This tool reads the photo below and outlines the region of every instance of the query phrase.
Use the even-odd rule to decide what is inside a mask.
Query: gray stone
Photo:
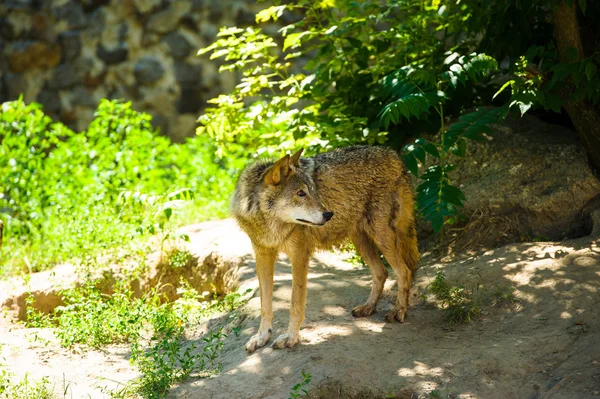
[[[169,5],[169,7],[164,10],[152,15],[149,19],[147,25],[147,29],[156,32],[164,34],[175,30],[181,18],[189,12],[191,8],[191,2],[181,0],[179,1],[175,1]]]
[[[194,65],[179,61],[174,62],[175,76],[178,83],[183,87],[198,86],[199,82],[201,82],[201,75],[202,69],[201,65]]]
[[[184,113],[192,113],[197,115],[199,111],[203,108],[206,99],[204,97],[206,91],[201,88],[187,87],[182,85],[178,102],[177,107],[177,112],[181,114]]]
[[[250,26],[255,24],[255,13],[246,9],[242,8],[240,8],[237,13],[235,17],[235,22],[236,26]]]
[[[40,91],[37,97],[37,101],[42,105],[45,113],[50,114],[59,113],[61,105],[58,91],[51,89],[45,88]]]
[[[82,74],[74,64],[62,64],[55,69],[53,77],[49,82],[49,87],[54,89],[58,89],[60,90],[69,88],[82,81]]]
[[[192,5],[192,9],[193,11],[202,10],[207,6],[207,0],[193,0],[191,1]]]
[[[91,108],[95,108],[98,106],[99,100],[93,91],[90,90],[83,86],[79,85],[72,90],[71,95],[71,100],[74,105],[90,107]]]
[[[128,49],[126,43],[120,43],[119,46],[112,49],[107,49],[101,44],[98,45],[96,55],[107,64],[111,65],[116,64],[122,62],[126,60],[128,56]]]
[[[8,100],[13,100],[18,98],[22,94],[26,92],[28,88],[28,83],[26,78],[21,74],[10,73],[6,73],[3,78],[6,91],[6,95]]]
[[[120,42],[125,42],[127,39],[129,28],[127,24],[126,23],[122,23],[119,29],[118,36]]]
[[[159,42],[161,37],[160,35],[154,32],[147,31],[144,31],[142,35],[141,43],[143,47],[148,47],[153,45]]]
[[[136,79],[139,83],[144,85],[156,82],[158,80],[163,76],[165,70],[161,63],[155,58],[150,56],[146,56],[138,60],[135,65],[134,70],[134,74]]]
[[[110,0],[81,0],[81,3],[85,11],[88,12],[90,11],[106,5],[110,3]]]
[[[81,52],[81,31],[66,31],[60,35],[59,39],[63,48],[63,53],[65,61],[70,61],[79,56]]]
[[[13,40],[17,38],[16,32],[14,27],[8,18],[4,17],[3,17],[1,18],[0,19],[0,37],[1,37],[7,40]]]
[[[84,28],[87,24],[87,20],[83,9],[79,3],[72,1],[70,1],[65,4],[52,10],[56,19],[60,20],[64,20],[67,22],[70,29],[79,29]]]
[[[159,8],[160,8],[162,1],[160,0],[133,0],[133,2],[137,11],[141,14],[147,14]]]
[[[192,49],[192,46],[185,36],[178,32],[171,32],[163,39],[169,48],[169,52],[174,58],[181,59],[187,57]]]
[[[3,6],[7,9],[11,10],[32,9],[36,7],[37,0],[4,0],[3,2]]]
[[[98,8],[92,12],[89,16],[89,23],[87,31],[94,36],[100,36],[103,31],[105,27],[106,21],[106,11],[102,8]]]

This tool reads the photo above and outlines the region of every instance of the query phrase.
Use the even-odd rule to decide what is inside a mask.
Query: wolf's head
[[[325,208],[320,202],[314,185],[309,176],[301,169],[299,161],[302,149],[291,156],[286,155],[274,164],[267,172],[264,178],[264,184],[266,188],[261,196],[261,208],[274,217],[286,222],[315,226],[322,226],[333,217],[333,213]]]

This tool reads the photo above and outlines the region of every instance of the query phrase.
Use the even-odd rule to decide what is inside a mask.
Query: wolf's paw
[[[367,317],[371,315],[376,312],[375,306],[361,305],[360,305],[353,308],[352,313],[353,316],[358,318],[363,317]]]
[[[407,317],[407,313],[408,313],[407,309],[396,309],[389,311],[386,316],[386,321],[390,322],[394,322],[396,321],[401,323],[405,323],[404,322]]]
[[[247,343],[245,347],[247,352],[250,353],[254,352],[257,349],[266,345],[269,340],[271,336],[271,328],[267,331],[262,333],[260,332],[254,335]]]
[[[296,345],[299,341],[299,335],[297,334],[290,336],[290,334],[286,333],[281,335],[280,335],[275,341],[272,346],[274,348],[279,349],[286,348],[284,347],[290,348]]]

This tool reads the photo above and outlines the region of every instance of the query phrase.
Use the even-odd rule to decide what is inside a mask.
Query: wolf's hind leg
[[[363,258],[369,267],[372,275],[372,287],[368,298],[365,304],[357,306],[352,310],[353,317],[366,317],[372,315],[376,310],[376,306],[379,300],[383,290],[385,282],[388,276],[387,271],[379,256],[378,250],[373,242],[364,231],[359,231],[352,237],[352,241],[359,253]]]
[[[273,314],[272,305],[273,289],[274,265],[277,255],[277,251],[270,249],[266,249],[254,247],[256,258],[256,268],[260,289],[261,311],[261,320],[259,330],[246,344],[246,350],[250,353],[263,346],[269,341],[272,331]]]
[[[386,319],[391,322],[395,320],[399,322],[404,322],[408,312],[409,296],[412,280],[412,270],[408,266],[405,260],[406,251],[410,251],[409,246],[417,244],[412,242],[409,235],[398,231],[400,229],[387,226],[383,228],[373,238],[377,246],[381,251],[393,269],[397,279],[398,292],[395,308],[386,315]]]

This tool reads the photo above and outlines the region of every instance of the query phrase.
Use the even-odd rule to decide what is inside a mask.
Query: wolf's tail
[[[401,255],[405,263],[409,269],[412,273],[413,278],[414,278],[420,258],[420,254],[418,248],[418,244],[416,228],[414,220],[410,224],[409,229],[404,246],[403,250],[401,251]]]
[[[397,242],[397,250],[408,268],[412,273],[413,279],[420,259],[417,236],[414,207],[414,197],[408,181],[406,183],[399,186],[397,194],[401,201],[400,205],[403,209],[402,215],[393,220],[396,225],[395,229],[399,236]]]

